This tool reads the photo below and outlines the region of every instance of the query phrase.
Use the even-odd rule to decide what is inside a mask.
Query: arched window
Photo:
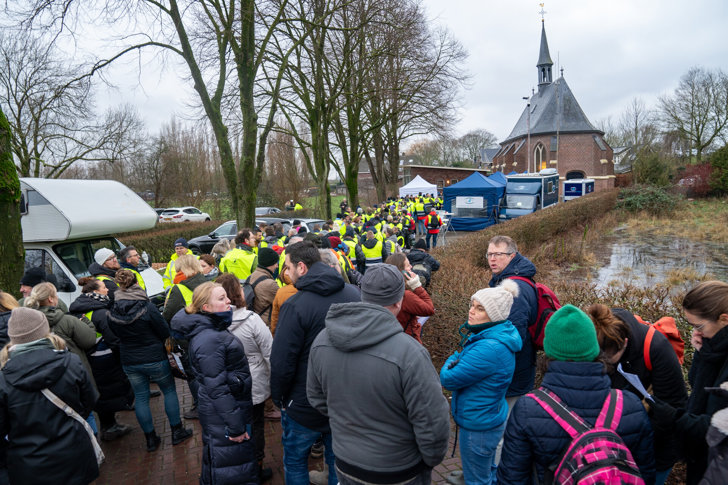
[[[568,171],[566,175],[566,180],[582,179],[586,178],[584,172],[580,171]]]
[[[545,150],[543,145],[539,143],[534,150],[534,159],[535,165],[534,165],[536,172],[542,169],[547,168],[547,163],[544,156],[545,154]]]

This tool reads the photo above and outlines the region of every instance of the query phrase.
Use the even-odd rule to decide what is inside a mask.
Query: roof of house
[[[588,132],[604,134],[592,125],[583,111],[565,80],[562,76],[552,83],[540,86],[539,90],[530,99],[530,135],[534,135],[561,132],[565,133]],[[501,144],[505,144],[523,136],[527,136],[529,130],[528,105],[523,111],[518,121],[511,132]]]

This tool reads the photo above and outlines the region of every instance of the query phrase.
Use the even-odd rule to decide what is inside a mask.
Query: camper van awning
[[[89,237],[105,236],[125,232],[148,229],[154,227],[158,217],[155,211],[134,192],[119,182],[107,180],[85,180],[20,178],[21,188],[27,204],[27,212],[22,215],[21,222],[24,242],[59,241]]]

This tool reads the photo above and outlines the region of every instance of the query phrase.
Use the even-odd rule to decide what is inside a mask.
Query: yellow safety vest
[[[192,303],[193,291],[194,290],[190,290],[186,285],[180,283],[174,284],[172,288],[177,287],[181,294],[185,302],[186,306],[188,306]],[[171,287],[170,290],[167,294],[165,301],[165,306],[167,302],[171,293]]]
[[[234,274],[239,280],[244,280],[250,276],[257,266],[257,256],[252,250],[250,251],[236,248],[228,252],[222,259],[219,265],[220,272],[228,272]]]
[[[174,280],[176,273],[174,266],[174,264],[178,257],[176,252],[172,254],[172,255],[163,275],[163,284],[164,289],[168,289],[174,284]],[[195,254],[189,249],[185,254]]]
[[[382,263],[382,253],[383,245],[381,240],[377,240],[377,242],[373,248],[368,248],[362,244],[361,248],[366,260],[366,264]]]
[[[357,242],[352,239],[348,239],[343,241],[349,248],[348,257],[351,258],[356,258],[356,251],[355,249],[357,245]]]

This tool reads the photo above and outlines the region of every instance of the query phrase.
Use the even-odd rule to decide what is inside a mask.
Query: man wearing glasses
[[[537,297],[535,288],[524,281],[514,280],[519,287],[519,294],[514,299],[508,318],[517,329],[523,342],[522,349],[515,354],[515,367],[513,379],[506,393],[506,397],[509,407],[509,413],[516,401],[523,395],[531,391],[534,386],[536,353],[533,347],[528,329],[529,325],[537,319]],[[515,277],[524,277],[532,280],[536,272],[536,268],[533,263],[518,252],[516,243],[509,236],[495,236],[489,242],[487,257],[488,264],[492,272],[492,277],[489,283],[489,287],[495,287],[505,279]],[[496,453],[496,464],[500,459],[500,443]]]

